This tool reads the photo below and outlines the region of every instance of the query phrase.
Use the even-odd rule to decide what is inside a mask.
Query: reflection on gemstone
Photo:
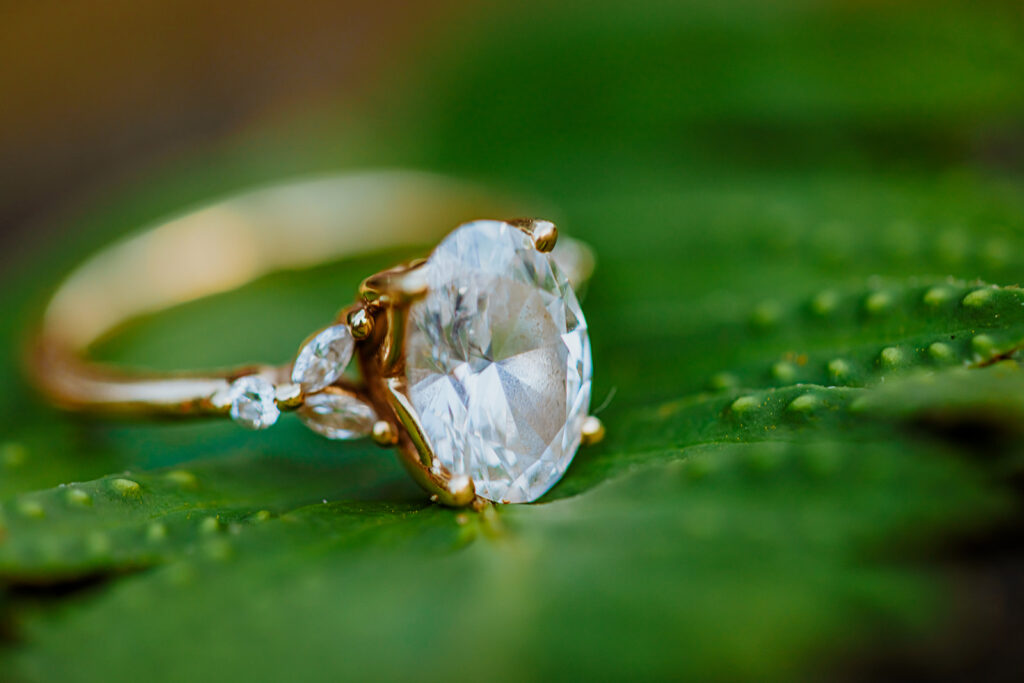
[[[586,324],[575,294],[564,276],[548,256],[537,251],[526,233],[498,221],[480,221],[460,226],[437,247],[427,262],[428,296],[412,306],[407,355],[407,375],[410,397],[438,460],[455,475],[472,476],[478,494],[493,501],[522,502],[536,500],[562,476],[579,445],[582,423],[589,410],[592,368]]]

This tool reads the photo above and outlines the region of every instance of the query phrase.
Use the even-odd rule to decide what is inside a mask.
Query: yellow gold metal
[[[409,310],[407,305],[393,305],[387,307],[385,311],[385,317],[387,325],[387,330],[381,341],[380,352],[381,374],[386,377],[390,377],[400,373],[404,365],[405,355],[404,351],[407,325]]]
[[[74,272],[58,290],[47,310],[28,361],[34,380],[51,400],[64,408],[110,414],[179,416],[228,415],[232,381],[255,374],[275,386],[275,402],[281,410],[294,410],[305,403],[301,386],[290,381],[292,364],[242,366],[225,370],[187,373],[129,373],[85,360],[85,352],[92,343],[128,319],[204,296],[232,289],[269,272],[311,266],[322,262],[403,244],[436,242],[453,227],[472,217],[505,212],[498,206],[508,206],[462,184],[418,174],[388,173],[323,178],[271,187],[234,197],[158,226],[105,250]],[[410,307],[427,293],[425,260],[421,258],[373,275],[362,282],[357,303],[342,314],[355,340],[361,383],[342,378],[324,391],[340,391],[371,404],[379,417],[370,434],[377,444],[397,447],[401,461],[432,499],[449,506],[484,505],[468,476],[451,474],[437,460],[408,395],[404,375],[406,333]],[[593,267],[593,254],[584,245],[565,238],[553,255],[576,288],[582,287]],[[551,253],[559,239],[554,223],[537,219],[517,219],[508,222],[529,235],[537,250]],[[592,443],[603,437],[604,427],[592,416],[584,423],[583,442]]]
[[[398,436],[397,432],[390,422],[383,420],[378,420],[373,424],[371,435],[374,442],[378,445],[384,447],[394,447],[398,442]]]
[[[408,398],[404,379],[400,377],[393,377],[385,380],[384,385],[387,391],[388,403],[402,427],[406,436],[413,448],[409,455],[414,461],[429,469],[434,469],[434,455],[428,439],[419,421],[418,415]]]
[[[294,410],[302,406],[304,402],[304,398],[302,388],[299,384],[289,383],[278,385],[275,390],[275,404],[282,410]]]
[[[581,443],[584,445],[593,445],[603,440],[605,433],[605,428],[602,421],[595,416],[590,415],[583,422],[581,431],[582,435]]]
[[[529,235],[533,241],[535,247],[538,251],[545,252],[551,252],[556,245],[558,234],[557,228],[553,222],[547,220],[530,218],[517,218],[506,221],[510,224],[518,228]]]
[[[363,340],[367,338],[372,334],[373,328],[373,317],[367,312],[365,308],[359,307],[348,312],[347,319],[347,324],[353,338],[357,340]]]
[[[426,273],[423,267],[426,261],[420,258],[373,275],[365,279],[360,286],[360,295],[367,304],[375,305],[408,304],[424,296],[427,291]]]
[[[402,371],[404,363],[404,350],[409,307],[414,302],[426,295],[427,287],[424,267],[425,259],[419,259],[376,274],[364,280],[360,287],[360,294],[366,306],[372,307],[380,311],[378,317],[383,318],[383,332],[380,336],[380,374],[385,377],[395,376]]]

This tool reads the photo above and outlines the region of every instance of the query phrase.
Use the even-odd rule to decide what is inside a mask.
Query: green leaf
[[[145,567],[182,557],[224,535],[237,533],[241,527],[261,523],[304,504],[319,503],[341,496],[358,497],[360,492],[346,490],[345,479],[359,472],[351,466],[304,464],[285,460],[236,456],[177,468],[136,473],[125,472],[95,480],[17,496],[0,508],[7,541],[0,545],[0,577],[17,583],[50,583],[99,573]],[[380,508],[382,512],[424,507],[422,502],[413,504],[398,503]],[[361,483],[371,484],[363,474]]]
[[[46,678],[64,671],[81,680],[100,678],[131,661],[133,676],[181,679],[225,669],[240,677],[279,681],[308,654],[318,658],[312,678],[334,679],[372,670],[387,679],[415,670],[459,676],[486,669],[499,681],[525,671],[542,677],[651,675],[671,671],[680,676],[788,676],[810,644],[824,637],[868,639],[870,631],[849,631],[851,618],[862,624],[900,623],[920,628],[938,593],[906,571],[863,564],[857,557],[897,543],[920,544],[921,532],[941,524],[962,524],[992,506],[968,469],[952,460],[884,445],[869,452],[853,444],[813,441],[806,444],[733,445],[697,448],[688,459],[637,470],[588,494],[537,507],[508,508],[482,517],[435,508],[396,510],[380,504],[315,505],[230,533],[161,571],[122,581],[91,609],[69,614],[56,627],[38,623],[27,629],[32,645],[20,660],[25,677]],[[233,650],[232,642],[261,642],[258,653]],[[666,647],[658,632],[678,644],[701,643],[701,647]]]

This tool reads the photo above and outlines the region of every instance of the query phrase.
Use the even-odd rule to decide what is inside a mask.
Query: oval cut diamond
[[[586,324],[571,285],[549,256],[536,250],[529,236],[513,226],[497,221],[478,221],[461,226],[442,241],[427,261],[428,295],[412,306],[407,341],[407,374],[409,395],[438,461],[456,475],[470,475],[480,496],[499,502],[530,502],[542,496],[564,473],[580,443],[582,424],[588,413],[591,389],[591,356]]]

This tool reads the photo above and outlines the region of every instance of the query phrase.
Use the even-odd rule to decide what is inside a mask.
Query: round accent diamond
[[[354,340],[347,326],[343,324],[326,327],[306,342],[300,351],[293,366],[291,377],[292,382],[301,385],[304,393],[314,393],[334,383],[344,372],[352,358],[354,347]]]
[[[327,391],[307,396],[303,407],[299,409],[298,414],[303,423],[312,430],[330,439],[342,440],[364,437],[369,435],[377,418],[374,409],[366,403],[348,394]]]
[[[238,424],[248,429],[258,430],[265,429],[273,425],[278,419],[280,412],[275,402],[275,388],[270,382],[261,377],[253,375],[240,378],[233,382],[228,393],[228,397],[230,401],[230,416]]]
[[[455,476],[469,475],[479,495],[500,502],[530,502],[540,497],[563,475],[578,447],[590,401],[592,368],[586,323],[573,290],[554,262],[534,247],[529,236],[513,226],[498,221],[478,221],[461,226],[441,242],[427,261],[428,296],[412,306],[407,341],[407,375],[409,396],[438,461]]]

